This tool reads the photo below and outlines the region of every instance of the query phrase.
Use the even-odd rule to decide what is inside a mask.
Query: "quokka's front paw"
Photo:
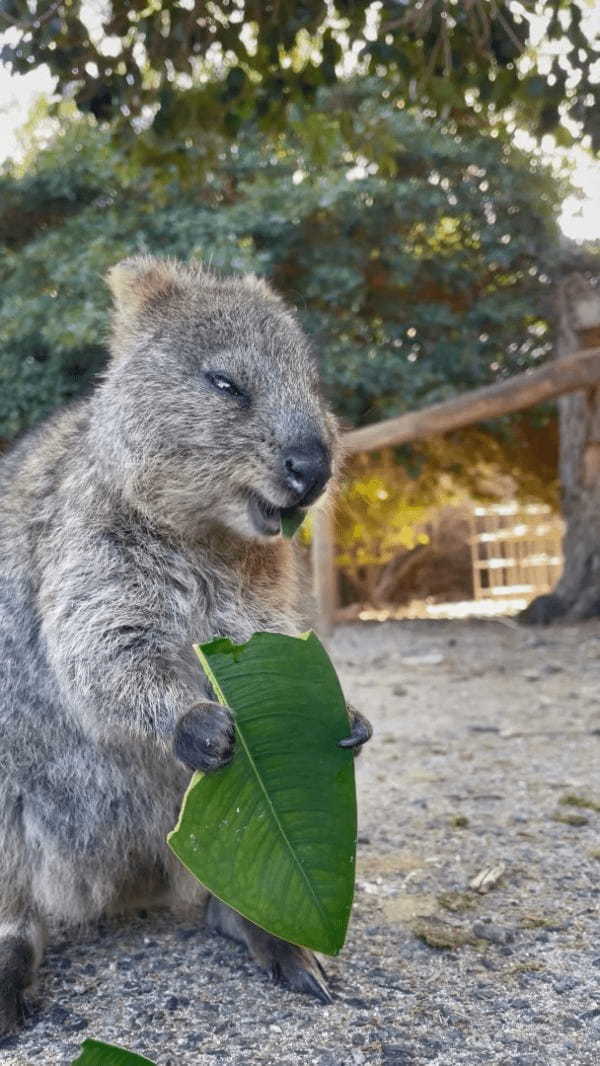
[[[179,719],[176,726],[173,744],[175,754],[179,760],[192,769],[204,772],[212,772],[223,768],[229,764],[233,758],[235,737],[233,715],[229,708],[211,701],[205,701],[197,703]]]
[[[350,727],[350,735],[342,739],[337,743],[339,747],[356,749],[354,754],[359,754],[362,747],[371,737],[373,732],[371,724],[368,719],[355,709],[352,705],[348,704],[347,709]]]

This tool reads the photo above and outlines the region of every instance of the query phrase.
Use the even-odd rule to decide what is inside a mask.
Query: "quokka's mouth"
[[[304,513],[305,509],[297,506],[282,508],[272,504],[258,493],[251,491],[249,498],[249,511],[252,522],[257,532],[262,535],[272,537],[279,535],[282,530],[282,519],[299,513]]]

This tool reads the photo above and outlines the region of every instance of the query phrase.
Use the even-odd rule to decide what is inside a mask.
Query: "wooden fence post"
[[[334,505],[315,510],[313,518],[312,560],[313,589],[317,612],[317,633],[324,638],[329,637],[333,631],[337,602],[337,577],[335,563],[335,538]]]
[[[600,381],[596,380],[562,398],[559,404],[560,442],[560,472],[563,512],[566,523],[563,572],[548,607],[534,603],[530,613],[535,621],[549,621],[557,615],[575,620],[597,617],[600,600]],[[560,329],[557,347],[560,355],[576,349],[583,354],[600,346],[600,288],[594,285],[583,275],[575,273],[565,278],[559,288]],[[539,616],[539,610],[551,613],[551,617]]]

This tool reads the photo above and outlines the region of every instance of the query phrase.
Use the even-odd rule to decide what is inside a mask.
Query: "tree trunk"
[[[420,544],[407,551],[400,552],[389,562],[379,569],[377,580],[374,591],[375,606],[382,607],[389,606],[393,599],[393,592],[400,582],[406,580],[411,572],[422,560],[424,556],[431,552],[431,546]]]
[[[548,624],[556,620],[581,620],[600,616],[600,388],[571,393],[559,398],[560,452],[560,472],[563,514],[566,524],[563,573],[553,593],[536,598],[521,615],[521,621],[534,624]],[[600,344],[600,291],[581,275],[575,274],[565,279],[560,288],[560,319],[557,355],[564,356],[576,350]]]

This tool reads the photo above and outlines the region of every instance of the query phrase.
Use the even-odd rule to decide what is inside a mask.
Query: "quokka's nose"
[[[302,441],[289,448],[284,457],[284,474],[287,485],[295,493],[297,498],[296,502],[305,505],[312,503],[322,492],[331,475],[331,466],[329,452],[320,439],[315,437]]]

